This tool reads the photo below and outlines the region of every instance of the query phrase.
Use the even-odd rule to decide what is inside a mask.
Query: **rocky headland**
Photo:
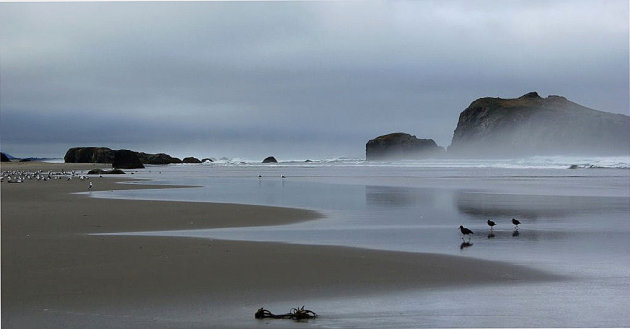
[[[544,99],[535,92],[530,92],[518,98],[508,99],[486,97],[475,100],[460,114],[458,123],[448,150],[449,155],[482,156],[520,156],[543,155],[617,155],[630,153],[630,117],[622,114],[615,114],[594,110],[570,101],[561,96],[551,95]]]

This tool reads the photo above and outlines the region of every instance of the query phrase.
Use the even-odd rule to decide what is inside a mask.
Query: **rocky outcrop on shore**
[[[179,158],[171,157],[170,155],[163,153],[154,154],[150,154],[142,152],[137,152],[138,157],[143,164],[149,164],[160,165],[176,163],[180,163],[182,162]]]
[[[202,163],[202,161],[197,158],[193,157],[187,157],[182,160],[183,163]]]
[[[109,148],[103,147],[75,147],[69,149],[66,153],[64,157],[64,162],[69,163],[112,163],[114,158],[114,151]]]
[[[267,157],[261,162],[264,163],[276,163],[278,162],[275,157],[271,156]]]
[[[366,160],[402,159],[418,159],[437,155],[443,153],[444,149],[436,144],[433,139],[419,139],[415,136],[405,133],[398,132],[380,136],[367,142],[366,147]]]
[[[113,163],[117,151],[106,147],[75,147],[69,149],[64,156],[64,161],[67,163]],[[163,165],[167,164],[182,163],[182,159],[176,158],[164,153],[153,154],[142,152],[128,151],[135,154],[141,164]],[[134,163],[135,167],[137,164],[130,154],[123,153],[118,157],[128,157],[128,160]],[[191,157],[190,159],[196,159]]]
[[[144,166],[138,157],[136,152],[129,150],[115,150],[114,153],[114,158],[112,162],[112,167],[119,169],[139,169],[144,168]]]
[[[119,169],[106,170],[100,169],[93,169],[87,172],[88,175],[101,175],[106,174],[104,175],[115,174],[125,174],[125,172]]]
[[[551,95],[544,99],[535,92],[530,92],[518,98],[512,99],[492,98],[488,97],[475,100],[460,114],[458,123],[453,136],[452,142],[448,149],[449,154],[471,156],[512,156],[585,154],[590,155],[613,155],[630,153],[630,117],[626,115],[607,113],[588,108],[570,101],[563,97]]]
[[[3,162],[10,162],[10,160],[6,154],[0,152],[0,161]]]

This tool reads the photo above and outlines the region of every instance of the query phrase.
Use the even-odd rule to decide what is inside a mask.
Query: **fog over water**
[[[165,152],[180,158],[186,156],[261,159],[270,154],[282,159],[363,157],[366,140],[397,130],[433,140],[442,146],[449,146],[459,113],[475,99],[486,96],[512,98],[534,90],[544,97],[550,94],[561,95],[584,106],[615,113],[629,113],[628,80],[628,1],[563,1],[445,1],[347,2],[248,2],[0,3],[0,136],[2,151],[17,156],[61,157],[68,148],[76,146],[103,146],[156,153]]]

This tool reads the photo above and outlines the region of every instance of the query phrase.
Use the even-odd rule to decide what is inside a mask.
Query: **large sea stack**
[[[433,139],[419,139],[412,135],[405,133],[390,133],[392,134],[383,135],[368,141],[366,145],[366,160],[404,159],[416,159],[434,156],[444,151],[443,148],[438,146]]]
[[[448,149],[449,154],[472,156],[520,156],[543,155],[628,155],[630,151],[630,117],[622,114],[615,114],[594,110],[572,102],[563,97],[551,95],[544,99],[535,92],[531,92],[514,99],[490,98],[479,98],[460,114],[451,144]]]
[[[66,153],[63,160],[67,163],[112,163],[114,156],[114,151],[108,148],[104,147],[75,147],[69,149]]]

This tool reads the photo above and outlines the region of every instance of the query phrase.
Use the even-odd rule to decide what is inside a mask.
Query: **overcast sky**
[[[151,152],[165,152],[175,156],[262,158],[271,154],[282,160],[344,156],[363,157],[366,140],[386,133],[403,131],[448,147],[460,113],[475,99],[486,96],[512,98],[534,90],[544,97],[553,93],[594,109],[629,114],[629,40],[628,1],[525,1],[258,2],[0,3],[0,122],[2,151],[18,156],[61,156],[72,146],[105,146]]]

